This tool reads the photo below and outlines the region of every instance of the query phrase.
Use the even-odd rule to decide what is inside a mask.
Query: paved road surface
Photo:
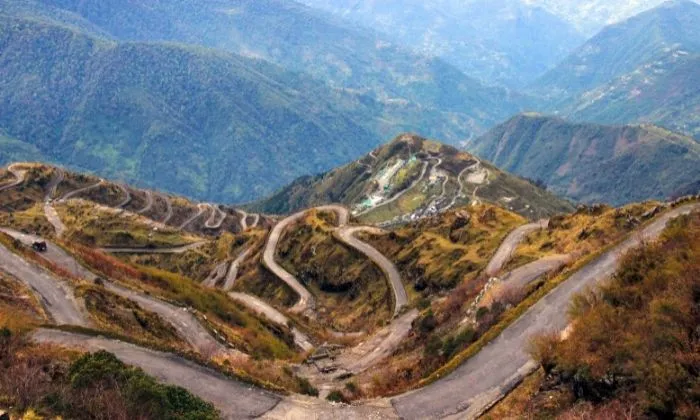
[[[219,229],[222,225],[227,215],[220,209],[218,205],[206,204],[211,210],[210,216],[205,223],[205,227],[208,229]],[[221,218],[217,222],[217,216]]]
[[[540,229],[546,228],[548,224],[548,220],[544,220],[537,222],[524,225],[517,228],[510,232],[504,240],[486,267],[485,272],[488,276],[496,276],[511,257],[515,249],[529,233],[533,232]]]
[[[19,164],[12,164],[6,169],[15,177],[15,181],[9,183],[4,185],[0,186],[0,192],[10,189],[22,184],[24,181],[26,176],[27,170],[21,169],[19,168]]]
[[[136,211],[137,214],[142,214],[146,213],[152,209],[154,202],[153,193],[149,190],[145,190],[146,199],[146,203],[144,207],[140,210]]]
[[[314,304],[314,299],[310,292],[290,273],[288,272],[275,261],[275,254],[280,239],[287,227],[303,219],[309,210],[304,210],[290,216],[280,221],[271,231],[268,238],[263,255],[263,263],[269,270],[293,289],[300,296],[299,301],[291,308],[291,312],[300,313],[313,308]],[[338,222],[339,226],[343,226],[347,224],[349,220],[349,214],[347,209],[341,206],[332,205],[314,208],[318,211],[334,211],[338,216]]]
[[[91,352],[105,350],[114,354],[126,364],[137,366],[160,381],[185,388],[201,398],[214,404],[226,419],[248,419],[257,417],[274,408],[282,398],[269,392],[254,388],[249,385],[227,377],[210,369],[198,365],[174,355],[146,349],[124,342],[98,337],[92,337],[60,331],[42,329],[33,334],[32,339],[41,343],[53,343],[70,347],[78,347]]]
[[[75,325],[87,327],[91,325],[88,318],[76,300],[71,287],[47,271],[24,260],[0,244],[0,269],[12,275],[27,284],[39,297],[47,312],[57,325]]]
[[[144,294],[110,282],[105,282],[104,287],[108,290],[127,299],[131,300],[139,304],[143,308],[157,314],[164,320],[172,325],[177,331],[179,335],[183,338],[194,348],[202,354],[225,353],[227,350],[225,346],[218,341],[210,334],[208,330],[201,325],[195,316],[186,309],[152,298]]]
[[[263,315],[273,322],[283,326],[288,326],[289,319],[273,307],[256,297],[247,294],[231,292],[229,296],[255,312]],[[304,351],[308,351],[314,348],[308,337],[292,326],[291,331],[293,335],[295,344]]]
[[[58,187],[65,177],[65,172],[63,169],[56,167],[53,175],[46,189],[46,194],[44,198],[44,212],[49,222],[54,228],[56,236],[61,237],[65,231],[66,228],[54,207],[52,202]]]
[[[376,365],[384,359],[392,354],[408,335],[411,329],[413,321],[418,317],[419,312],[414,309],[409,311],[397,318],[389,325],[371,336],[368,340],[356,347],[347,353],[343,353],[338,359],[338,363],[354,374],[358,374]]]
[[[122,191],[125,197],[124,198],[116,207],[119,208],[123,208],[125,207],[131,202],[132,198],[131,193],[127,187],[123,185],[119,184],[117,184],[118,188]]]
[[[346,227],[339,228],[337,237],[346,244],[356,249],[375,263],[385,274],[393,291],[394,297],[394,316],[397,316],[400,311],[408,302],[407,294],[398,271],[394,264],[372,246],[354,237],[357,232],[367,232],[375,234],[385,233],[379,229],[371,227]]]
[[[253,249],[253,247],[249,247],[239,254],[237,258],[232,262],[228,271],[225,282],[222,288],[224,291],[228,291],[232,289],[238,276],[238,271],[241,263],[246,259]]]
[[[52,178],[47,186],[46,190],[47,190],[45,197],[45,201],[53,199],[56,194],[58,187],[65,177],[65,172],[62,168],[56,167],[55,168]]]
[[[135,248],[137,247],[131,248],[126,247],[122,248],[100,248],[100,251],[115,254],[181,254],[200,247],[206,244],[208,241],[200,241],[191,244],[168,248]]]
[[[110,282],[105,282],[104,288],[120,296],[138,303],[141,307],[157,314],[176,329],[179,335],[199,351],[205,353],[215,351],[225,352],[225,347],[216,340],[210,334],[189,311],[146,295]],[[71,273],[75,277],[89,281],[93,281],[97,276],[83,266],[64,250],[51,242],[47,242],[48,246],[47,251],[41,254],[41,256]],[[44,240],[38,236],[26,234],[9,229],[0,229],[0,230],[19,240],[26,245],[31,245],[34,241]]]
[[[502,285],[511,285],[515,287],[523,287],[545,274],[557,270],[573,260],[570,255],[553,255],[542,258],[538,260],[522,266],[515,269],[503,276],[502,281]]]
[[[608,251],[575,273],[532,307],[520,318],[503,331],[500,335],[477,354],[444,378],[424,388],[393,398],[392,404],[403,419],[423,419],[453,416],[460,419],[477,417],[487,407],[507,392],[510,384],[532,371],[536,366],[526,352],[527,344],[532,336],[547,331],[563,331],[568,324],[567,313],[571,299],[576,294],[612,275],[618,267],[621,255],[641,243],[641,238],[650,239],[658,237],[668,220],[696,209],[700,209],[700,204],[692,204],[677,208],[664,214],[644,229],[641,235],[633,234],[621,244]]]
[[[173,209],[171,201],[169,196],[162,194],[158,195],[161,197],[166,204],[166,214],[161,223],[165,225],[169,222],[173,215]]]
[[[196,213],[182,223],[179,227],[180,231],[184,229],[193,222],[201,216],[204,212],[206,208],[206,206],[202,204],[198,204],[197,206],[198,210],[197,213]]]
[[[75,197],[84,192],[86,192],[96,188],[104,184],[105,181],[101,178],[97,183],[69,192],[63,195],[59,200],[60,201],[66,201],[74,197]]]
[[[227,274],[227,264],[228,263],[224,262],[217,265],[212,271],[209,275],[202,283],[203,286],[210,288],[214,288],[219,281],[224,278]]]
[[[245,211],[238,209],[236,211],[239,215],[239,223],[241,228],[241,232],[245,232],[248,228],[247,219],[248,215]]]

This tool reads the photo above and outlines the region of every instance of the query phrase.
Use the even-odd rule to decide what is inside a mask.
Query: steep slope
[[[646,10],[657,6],[667,0],[525,0],[529,3],[536,4],[548,10],[552,13],[573,24],[581,31],[586,34],[592,35],[606,25],[615,23]]]
[[[681,187],[700,179],[700,144],[688,137],[653,126],[606,126],[568,122],[558,118],[528,114],[518,116],[495,128],[487,134],[468,143],[469,150],[501,167],[518,175],[541,181],[555,192],[583,202],[593,202],[602,201],[614,204],[668,197]]]
[[[33,146],[52,159],[112,177],[126,179],[196,197],[228,201],[249,199],[265,194],[304,173],[326,170],[350,156],[358,155],[378,143],[378,132],[400,130],[381,120],[382,106],[367,98],[335,92],[316,82],[265,63],[226,53],[169,44],[120,43],[85,35],[70,28],[26,19],[3,17],[0,29],[0,65],[3,77],[0,83],[0,125],[9,135]]]
[[[531,218],[540,218],[550,214],[572,210],[570,204],[523,180],[503,172],[493,166],[457,149],[413,135],[402,135],[386,145],[375,150],[361,159],[321,175],[301,178],[265,200],[252,204],[252,208],[271,213],[286,213],[326,203],[342,203],[353,209],[353,214],[365,222],[384,223],[405,222],[436,214],[457,206],[484,201],[495,203]]]
[[[646,64],[666,60],[680,50],[693,53],[700,53],[700,5],[688,0],[672,0],[664,3],[658,7],[640,14],[622,22],[607,27],[587,42],[560,64],[542,77],[533,86],[537,91],[553,99],[576,95],[591,90],[620,76],[632,72]]]
[[[422,112],[435,115],[418,119],[418,131],[456,143],[474,132],[483,132],[490,125],[516,111],[519,105],[504,89],[485,87],[444,62],[415,54],[394,46],[384,38],[366,29],[361,29],[290,0],[177,0],[166,2],[155,2],[143,0],[116,0],[108,2],[97,0],[38,0],[43,7],[51,7],[77,15],[121,40],[146,41],[171,41],[210,47],[270,61],[290,70],[307,73],[339,89],[367,93],[380,102],[401,108],[420,107]],[[30,0],[20,0],[24,2],[38,3]]]
[[[700,139],[700,71],[700,54],[692,53],[679,49],[664,60],[648,63],[593,90],[586,92],[561,108],[560,112],[572,119],[586,121],[593,121],[606,124],[621,124],[633,122],[653,122],[675,131],[682,132]]]
[[[336,15],[382,31],[404,45],[410,46],[427,55],[439,57],[453,64],[468,74],[490,83],[498,83],[516,87],[533,80],[561,60],[584,40],[570,25],[540,7],[516,0],[494,2],[483,0],[461,1],[450,0],[425,2],[416,0],[406,1],[391,0],[378,2],[366,0],[300,0],[303,3],[329,11]]]
[[[43,160],[42,154],[37,148],[30,144],[5,136],[0,131],[0,165],[8,162],[17,161],[36,161]]]

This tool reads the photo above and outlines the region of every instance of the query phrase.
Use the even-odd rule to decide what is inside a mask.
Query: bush
[[[319,396],[319,392],[317,388],[315,388],[306,378],[300,377],[296,377],[297,381],[301,394],[317,397]]]
[[[193,395],[183,388],[159,384],[152,378],[148,376],[139,369],[128,367],[112,354],[105,351],[86,355],[75,361],[69,368],[70,383],[73,389],[79,390],[98,388],[100,392],[109,391],[121,395],[132,418],[177,419],[218,419],[218,413],[212,405]]]
[[[326,398],[328,400],[334,402],[344,403],[348,403],[349,401],[348,400],[342,392],[338,390],[332,390]]]

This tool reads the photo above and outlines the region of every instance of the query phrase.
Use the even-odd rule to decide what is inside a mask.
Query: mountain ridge
[[[467,143],[467,149],[516,174],[541,181],[554,191],[570,198],[588,203],[601,201],[616,204],[653,199],[668,198],[679,188],[700,178],[700,144],[693,139],[652,125],[607,126],[588,123],[573,123],[560,118],[535,114],[520,114],[496,127],[487,134]]]

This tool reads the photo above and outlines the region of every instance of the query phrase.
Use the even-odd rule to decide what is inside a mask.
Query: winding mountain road
[[[547,228],[549,221],[547,220],[541,220],[541,221],[524,225],[517,228],[510,232],[501,244],[485,269],[486,276],[494,276],[498,274],[506,263],[511,257],[516,248],[528,234],[537,230]]]
[[[172,203],[169,196],[168,196],[164,194],[159,194],[159,195],[166,205],[166,214],[162,221],[161,222],[162,224],[167,225],[167,224],[173,216],[173,210]]]
[[[119,184],[117,184],[117,186],[123,193],[125,197],[124,198],[116,207],[121,209],[122,208],[126,207],[131,201],[132,200],[132,196],[130,191],[126,186]]]
[[[215,288],[216,284],[227,275],[227,264],[228,263],[224,262],[217,265],[208,276],[202,283],[203,286],[210,288]]]
[[[189,390],[194,394],[215,405],[225,419],[247,419],[259,417],[275,407],[282,400],[279,396],[225,376],[211,369],[203,367],[172,354],[155,351],[120,341],[53,330],[41,329],[32,334],[32,338],[35,342],[56,344],[68,347],[77,347],[90,352],[104,350],[112,353],[126,364],[137,366],[161,382],[182,387]]]
[[[241,228],[241,232],[245,232],[248,228],[247,219],[248,215],[249,214],[244,211],[239,209],[236,209],[237,214],[238,212],[239,218],[239,223]]]
[[[26,177],[27,170],[19,168],[20,164],[11,164],[7,169],[15,178],[15,180],[7,184],[0,186],[0,192],[13,188],[22,184]]]
[[[263,265],[281,280],[294,290],[299,296],[299,301],[290,309],[294,313],[300,313],[309,310],[313,310],[315,302],[313,296],[292,274],[287,271],[275,261],[276,250],[282,235],[289,226],[303,219],[309,210],[304,210],[287,217],[274,226],[269,235],[263,254]],[[349,222],[349,211],[344,207],[336,205],[316,207],[316,211],[330,211],[335,212],[338,216],[338,225],[343,226]]]
[[[146,200],[145,206],[142,209],[135,212],[137,214],[142,214],[146,213],[152,209],[154,203],[154,199],[153,194],[150,190],[145,190]]]
[[[216,340],[210,334],[188,310],[162,301],[147,295],[107,281],[104,285],[105,289],[120,296],[135,302],[145,309],[157,314],[174,327],[180,336],[196,349],[202,353],[214,351],[225,352],[225,347]],[[47,251],[41,254],[42,257],[71,273],[74,277],[89,281],[94,280],[97,276],[86,268],[60,247],[53,243],[47,241]],[[0,229],[3,232],[29,246],[36,241],[41,241],[45,239],[37,236],[23,233],[8,229]],[[0,254],[0,265],[4,259]],[[60,282],[54,281],[54,284],[60,285]],[[70,324],[74,326],[83,324]]]
[[[464,190],[465,186],[462,178],[466,172],[480,165],[480,161],[476,160],[478,161],[474,164],[466,167],[457,175],[457,180],[459,187],[457,194],[455,194],[450,204],[443,208],[443,211],[449,210],[449,209],[454,207],[460,198],[465,198]]]
[[[66,201],[74,197],[75,197],[84,192],[86,192],[94,189],[97,188],[105,183],[105,179],[100,179],[97,183],[69,192],[63,195],[58,201]]]
[[[211,212],[209,217],[205,223],[205,228],[210,229],[219,229],[223,224],[227,216],[226,213],[221,210],[218,205],[206,204],[206,206],[210,208]],[[217,222],[217,216],[221,218]]]
[[[76,299],[71,287],[62,280],[57,278],[46,270],[26,261],[0,244],[0,269],[12,275],[28,285],[36,293],[47,312],[57,325],[73,325],[89,327],[91,323]]]
[[[53,198],[56,194],[58,187],[65,177],[65,172],[63,169],[56,167],[53,175],[49,183],[46,188],[46,193],[44,199],[44,204],[43,209],[48,221],[54,228],[56,236],[60,238],[65,233],[66,228],[57,212],[53,206]]]
[[[273,307],[260,299],[251,295],[231,292],[229,296],[233,299],[259,314],[263,315],[273,322],[284,327],[289,326],[289,319]],[[290,330],[293,336],[295,344],[304,351],[308,351],[314,348],[308,337],[302,333],[295,327],[291,327]]]
[[[357,250],[366,256],[378,266],[383,271],[389,282],[394,294],[394,316],[398,315],[403,307],[407,305],[408,299],[401,277],[395,265],[382,254],[370,245],[354,237],[354,235],[360,232],[367,232],[373,234],[385,234],[383,230],[374,227],[362,226],[342,226],[337,231],[337,236],[341,241]]]
[[[468,419],[475,418],[500,398],[537,366],[524,350],[531,336],[544,331],[562,331],[567,325],[567,312],[571,296],[606,279],[617,270],[622,255],[645,240],[657,238],[669,220],[700,208],[699,203],[682,206],[664,213],[638,233],[631,234],[627,239],[584,266],[528,310],[523,316],[508,327],[491,343],[451,373],[427,387],[384,400],[367,401],[360,405],[344,406],[333,405],[323,401],[294,396],[284,398],[264,391],[256,390],[233,379],[225,378],[213,371],[197,366],[174,355],[156,352],[114,340],[49,330],[40,330],[33,335],[34,340],[84,348],[89,351],[109,350],[126,363],[140,367],[159,380],[186,388],[218,407],[226,418],[247,418],[259,416],[270,419],[320,418],[327,419],[430,419],[437,418]]]
[[[198,211],[193,215],[182,223],[179,227],[180,230],[183,230],[197,219],[202,216],[206,209],[206,206],[202,204],[198,204],[197,207]]]
[[[502,397],[525,376],[537,367],[526,351],[531,336],[548,331],[563,331],[568,325],[567,313],[571,299],[574,295],[608,278],[617,270],[624,253],[641,244],[643,240],[655,239],[660,235],[669,220],[700,208],[700,204],[688,204],[663,214],[639,232],[631,234],[627,239],[584,266],[535,304],[528,311],[473,357],[468,360],[451,373],[432,384],[392,399],[392,404],[402,419],[452,418],[456,419],[475,418],[496,401]]]
[[[241,252],[231,264],[227,273],[225,281],[222,287],[223,291],[228,291],[232,289],[238,276],[238,271],[241,263],[246,259],[253,249],[253,247],[249,247],[242,252]]]

